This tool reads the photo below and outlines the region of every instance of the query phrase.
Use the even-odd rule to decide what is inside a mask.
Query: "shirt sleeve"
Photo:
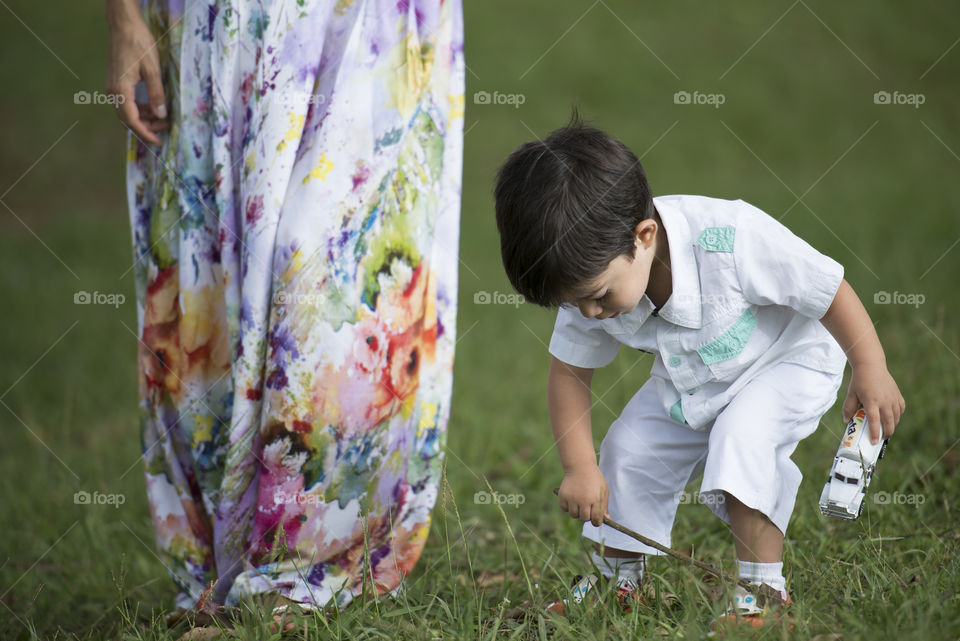
[[[787,306],[810,318],[819,319],[828,311],[843,279],[844,269],[841,264],[816,250],[778,221],[759,209],[745,203],[735,230],[734,257],[737,273],[744,296],[749,302],[760,305],[780,305]]]
[[[605,331],[597,320],[585,318],[577,308],[560,307],[548,351],[562,362],[578,367],[589,368],[597,368],[605,366],[614,360],[621,344]]]

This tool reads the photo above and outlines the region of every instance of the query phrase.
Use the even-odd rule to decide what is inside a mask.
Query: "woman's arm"
[[[864,408],[873,444],[879,442],[880,437],[887,438],[892,434],[905,408],[905,402],[894,379],[888,372],[884,353],[873,324],[861,301],[847,281],[843,280],[828,311],[820,320],[844,350],[851,365],[851,379],[847,395],[842,407],[843,420],[848,421],[862,404]]]
[[[118,118],[141,139],[155,145],[162,144],[155,132],[170,128],[166,111],[166,104],[161,77],[161,70],[156,43],[142,17],[139,2],[135,0],[106,0],[106,15],[109,31],[109,53],[105,88],[108,93],[123,97],[117,104]],[[138,105],[135,100],[135,87],[140,80],[144,80],[151,105]]]
[[[609,488],[597,464],[591,429],[591,397],[590,384],[594,370],[572,366],[552,357],[548,381],[548,407],[555,441],[564,471],[564,476],[558,495],[560,507],[575,518],[600,525],[607,512]]]

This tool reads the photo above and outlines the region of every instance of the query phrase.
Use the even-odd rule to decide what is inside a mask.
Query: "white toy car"
[[[833,464],[829,478],[822,491],[819,502],[819,509],[823,515],[850,520],[856,520],[863,510],[863,501],[877,462],[885,452],[887,440],[883,439],[874,446],[870,441],[870,433],[865,417],[865,410],[861,407],[847,425]]]

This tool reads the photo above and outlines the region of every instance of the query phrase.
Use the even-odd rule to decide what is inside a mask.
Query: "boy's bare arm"
[[[590,418],[591,400],[590,384],[594,370],[567,365],[553,356],[548,379],[548,407],[555,441],[564,471],[564,478],[558,495],[560,507],[575,518],[600,525],[607,512],[608,486],[597,464],[593,443]]]
[[[847,395],[842,408],[843,417],[846,422],[855,412],[860,404],[864,407],[873,443],[877,443],[881,435],[886,438],[892,434],[905,408],[905,402],[894,379],[887,370],[885,356],[875,329],[862,303],[847,281],[843,280],[830,307],[821,320],[843,349],[851,365],[851,379]]]

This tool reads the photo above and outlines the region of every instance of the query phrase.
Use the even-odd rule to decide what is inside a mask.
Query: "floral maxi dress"
[[[202,598],[230,606],[253,594],[274,590],[309,605],[344,604],[363,590],[394,591],[421,555],[438,491],[450,402],[455,334],[463,116],[462,6],[457,0],[142,0],[143,15],[158,44],[171,127],[160,149],[128,136],[127,177],[138,313],[138,388],[147,494],[161,558],[178,587],[177,606],[192,607]]]

